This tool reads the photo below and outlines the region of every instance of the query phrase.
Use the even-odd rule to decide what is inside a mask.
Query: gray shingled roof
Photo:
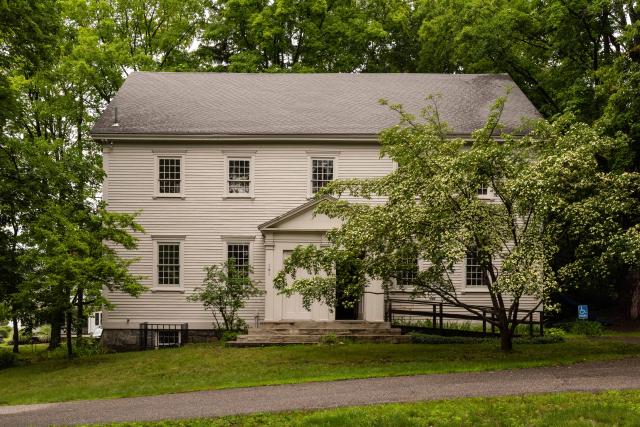
[[[429,95],[442,95],[437,104],[442,117],[456,134],[468,134],[483,124],[494,100],[503,95],[508,87],[514,87],[509,97],[502,119],[508,131],[520,126],[523,118],[537,118],[541,115],[508,75],[436,74],[277,74],[187,73],[137,72],[130,75],[95,125],[92,132],[95,136],[120,135],[132,135],[271,136],[281,135],[358,136],[376,135],[380,130],[398,123],[398,115],[377,102],[382,98],[401,104],[410,112],[416,113],[427,104],[425,97]],[[119,126],[113,126],[116,106]]]

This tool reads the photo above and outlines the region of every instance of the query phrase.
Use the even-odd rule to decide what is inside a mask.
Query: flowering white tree
[[[336,262],[349,258],[356,260],[361,271],[370,278],[381,279],[386,287],[392,286],[399,269],[408,256],[422,258],[426,264],[413,283],[418,294],[429,294],[479,315],[481,310],[465,303],[454,286],[451,273],[470,250],[476,254],[492,305],[493,319],[488,320],[500,330],[502,350],[510,351],[515,328],[528,316],[519,312],[521,298],[526,295],[535,296],[542,304],[557,287],[556,276],[549,266],[556,249],[555,236],[560,232],[556,218],[564,213],[558,192],[563,186],[577,185],[599,173],[595,154],[606,155],[625,141],[603,137],[587,126],[568,127],[539,123],[525,136],[512,136],[501,132],[500,119],[505,99],[496,102],[485,126],[475,132],[470,140],[449,137],[445,124],[440,122],[436,106],[424,110],[420,122],[396,105],[390,106],[400,114],[400,124],[380,133],[381,156],[387,156],[397,163],[397,169],[382,178],[335,180],[320,193],[335,196],[320,202],[316,212],[342,220],[342,226],[329,232],[330,247],[297,247],[273,282],[283,294],[300,293],[307,308],[315,299],[334,306],[336,282],[333,272]],[[368,281],[363,279],[350,282],[349,295],[360,295]],[[346,195],[366,200],[381,197],[386,201],[382,204],[354,202],[340,198]],[[482,186],[490,187],[494,200],[478,198],[478,189]],[[311,278],[295,279],[298,268],[313,273]]]

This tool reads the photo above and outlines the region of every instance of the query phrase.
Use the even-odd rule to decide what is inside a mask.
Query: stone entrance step
[[[226,343],[231,347],[253,347],[275,345],[313,344],[325,342],[390,343],[405,343],[410,342],[410,337],[401,335],[401,330],[397,328],[392,328],[389,322],[343,321],[322,322],[304,321],[280,321],[278,322],[264,322],[257,328],[250,328],[247,335],[240,335],[236,341]]]

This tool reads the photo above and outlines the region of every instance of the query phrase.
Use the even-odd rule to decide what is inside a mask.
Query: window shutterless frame
[[[184,292],[184,236],[163,236],[159,237],[153,236],[153,280],[152,291],[173,291]]]
[[[308,156],[308,174],[307,183],[308,181],[307,194],[307,198],[313,198],[317,192],[329,182],[337,178],[338,167],[337,155],[329,154],[315,153]]]
[[[225,262],[229,259],[234,258],[236,265],[239,269],[248,269],[248,267],[252,266],[253,260],[253,248],[255,236],[222,236],[222,241],[223,261]]]
[[[468,250],[465,256],[465,286],[469,288],[475,288],[482,287],[486,285],[483,275],[482,269],[479,263],[477,253],[475,250]]]
[[[227,152],[224,157],[225,167],[224,165],[225,174],[225,178],[223,198],[254,198],[254,182],[255,152]]]
[[[185,192],[185,168],[186,168],[184,152],[154,152],[154,198],[184,198]]]

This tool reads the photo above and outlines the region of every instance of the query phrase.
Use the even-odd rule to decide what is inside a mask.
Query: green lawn
[[[0,370],[0,404],[15,404],[148,395],[199,390],[357,378],[468,371],[477,371],[568,364],[582,361],[611,359],[636,356],[640,356],[640,344],[625,343],[614,340],[594,340],[583,338],[570,338],[567,342],[556,344],[521,344],[510,354],[501,353],[495,343],[473,344],[438,345],[353,344],[330,346],[306,346],[251,348],[224,348],[217,345],[190,345],[179,349],[99,355],[79,358],[70,361],[63,359],[39,360],[34,357],[29,365]]]
[[[478,398],[404,404],[392,404],[313,411],[227,417],[215,419],[116,424],[120,427],[128,426],[133,427],[218,427],[239,426],[249,427],[266,426],[317,426],[330,427],[369,426],[410,427],[414,426],[461,427],[493,427],[508,426],[555,427],[640,426],[640,391],[612,391],[603,393],[568,393],[537,395],[520,397]]]

